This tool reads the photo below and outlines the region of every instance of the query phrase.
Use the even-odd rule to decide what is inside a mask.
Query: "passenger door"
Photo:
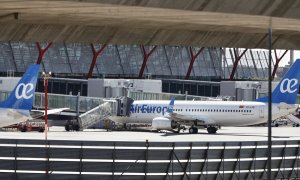
[[[260,106],[262,107],[259,107],[259,118],[264,118],[264,106]]]

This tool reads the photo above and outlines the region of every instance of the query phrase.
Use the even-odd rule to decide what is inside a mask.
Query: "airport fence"
[[[0,139],[0,179],[82,179],[99,179],[103,180],[110,179],[153,179],[157,180],[162,179],[231,179],[267,179],[267,142],[160,142],[130,142],[92,141],[76,141],[54,140],[45,141],[41,140],[24,140]],[[300,177],[299,166],[299,141],[273,141],[272,152],[272,179],[295,179]]]

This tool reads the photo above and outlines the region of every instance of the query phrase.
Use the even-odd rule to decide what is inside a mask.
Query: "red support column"
[[[145,68],[148,60],[151,55],[155,50],[157,47],[158,46],[155,46],[151,49],[149,53],[147,53],[145,48],[144,45],[141,46],[143,51],[144,56],[143,63],[140,70],[138,78],[141,79],[143,75],[144,71]]]
[[[189,51],[191,56],[191,59],[189,67],[185,78],[187,81],[190,77],[191,71],[192,71],[193,65],[196,59],[204,49],[204,47],[200,48],[198,52],[195,54],[194,55],[191,47],[189,47]]]
[[[234,63],[232,71],[230,76],[230,80],[233,80],[237,67],[239,62],[242,57],[246,52],[248,49],[245,49],[240,56],[239,54],[238,56],[238,51],[237,53],[236,49],[234,49],[235,62]]]
[[[107,45],[108,44],[103,44],[101,48],[98,50],[96,50],[93,44],[91,44],[92,52],[93,52],[93,56],[89,71],[87,77],[87,79],[91,78],[92,76],[93,71],[96,63],[96,61],[99,55],[100,55]]]
[[[52,42],[51,42],[47,45],[45,49],[43,49],[40,45],[40,43],[36,42],[36,45],[38,49],[39,54],[37,60],[36,64],[40,64],[41,63],[44,56],[44,55],[49,48],[52,44]]]
[[[276,61],[274,67],[272,74],[272,79],[274,79],[276,72],[278,68],[279,63],[288,51],[289,50],[285,50],[283,54],[278,58],[276,50],[274,50],[275,56]]]

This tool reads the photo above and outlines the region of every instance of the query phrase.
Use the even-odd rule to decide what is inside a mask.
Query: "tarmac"
[[[91,141],[141,141],[170,142],[210,142],[214,141],[217,142],[240,141],[267,141],[268,127],[223,127],[218,130],[216,134],[208,134],[206,129],[199,129],[198,134],[188,134],[187,130],[181,133],[165,132],[137,131],[109,131],[102,129],[87,129],[83,131],[75,131],[65,132],[64,127],[54,126],[55,127],[50,127],[47,133],[47,140],[68,140]],[[272,127],[272,141],[287,140],[300,140],[300,128],[288,126],[284,126],[280,127]],[[11,131],[5,130],[7,131],[0,131],[0,135],[1,139],[37,139],[41,140],[45,139],[46,133],[32,132],[27,132]]]

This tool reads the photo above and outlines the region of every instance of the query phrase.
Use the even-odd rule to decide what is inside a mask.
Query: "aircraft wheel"
[[[66,124],[65,126],[65,130],[68,131],[70,131],[70,127],[69,124]]]
[[[27,126],[23,126],[21,130],[21,132],[26,132],[27,130]]]
[[[299,124],[296,124],[296,127],[299,127]]]
[[[209,134],[215,134],[217,132],[217,128],[215,127],[208,127],[207,130]]]
[[[79,125],[77,124],[73,125],[74,127],[72,128],[76,131],[79,131],[80,129]]]
[[[126,124],[126,125],[125,129],[130,131],[131,129],[131,124]]]
[[[194,134],[197,134],[198,132],[198,128],[194,127]]]
[[[198,132],[198,128],[192,127],[190,128],[189,129],[189,134],[197,134]]]

